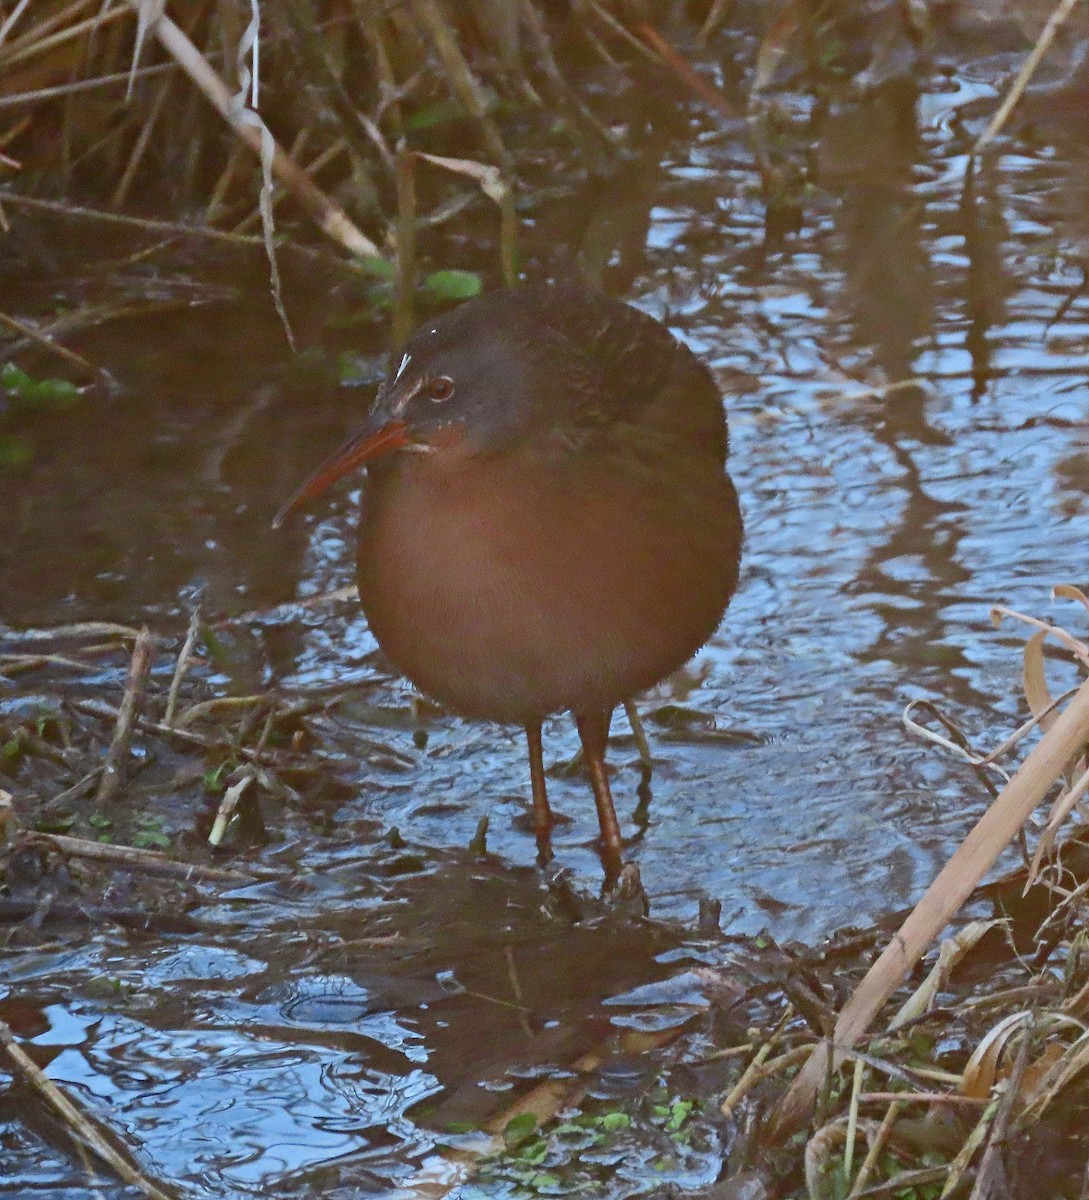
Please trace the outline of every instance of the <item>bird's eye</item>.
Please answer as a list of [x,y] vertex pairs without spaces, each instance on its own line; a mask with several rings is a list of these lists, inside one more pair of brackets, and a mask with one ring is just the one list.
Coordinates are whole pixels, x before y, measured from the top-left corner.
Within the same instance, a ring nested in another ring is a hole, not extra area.
[[428,381],[427,393],[430,400],[437,403],[445,402],[451,398],[454,392],[454,384],[452,379],[446,376],[440,376]]

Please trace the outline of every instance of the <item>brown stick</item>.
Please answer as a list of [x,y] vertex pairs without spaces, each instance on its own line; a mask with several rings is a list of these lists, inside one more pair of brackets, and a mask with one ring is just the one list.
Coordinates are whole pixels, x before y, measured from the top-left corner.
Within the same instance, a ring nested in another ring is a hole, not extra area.
[[144,627],[139,631],[134,644],[122,702],[119,709],[113,738],[108,751],[96,799],[97,804],[104,805],[111,802],[123,780],[134,727],[143,705],[153,656],[154,642],[148,629]]
[[1089,740],[1089,681],[1085,682],[1051,729],[1026,758],[1021,767],[969,833],[853,993],[837,1021],[831,1040],[819,1043],[799,1073],[779,1111],[774,1128],[774,1137],[784,1139],[805,1124],[825,1075],[862,1036],[885,1003],[985,875],[1071,760]]
[[0,311],[0,323],[72,365],[88,378],[98,381],[104,373],[77,353],[55,342],[29,325]]
[[398,353],[411,334],[414,322],[414,304],[416,277],[416,230],[417,216],[415,178],[415,156],[402,140],[398,147],[396,175],[398,211],[397,218],[397,258],[393,308],[391,324],[391,344]]
[[169,689],[167,703],[162,723],[169,727],[174,725],[177,704],[181,685],[188,669],[197,640],[200,634],[201,622],[201,611],[198,605],[191,614],[187,634],[177,660],[175,669]]
[[708,105],[727,118],[736,117],[736,112],[724,96],[696,71],[689,61],[674,48],[649,21],[639,21],[636,26],[637,34],[686,85]]
[[[238,136],[260,157],[263,127],[255,114],[244,118],[244,110],[235,104],[227,86],[189,38],[169,17],[161,16],[150,27],[166,51],[174,58]],[[356,256],[362,258],[382,258],[377,246],[359,230],[340,206],[323,192],[297,164],[275,143],[271,171],[305,206],[325,234]],[[128,0],[132,9],[138,9],[140,0]]]
[[110,863],[147,874],[192,881],[197,880],[236,885],[252,884],[258,876],[221,868],[217,868],[194,863],[186,863],[168,858],[160,852],[134,847],[101,843],[69,836],[26,831],[21,837],[23,844],[39,845],[69,856]]
[[972,150],[973,155],[979,153],[998,133],[1004,126],[1010,114],[1025,90],[1031,78],[1053,41],[1059,29],[1076,6],[1079,0],[1060,0],[1049,18],[1003,102],[984,131],[978,139]]
[[424,26],[442,60],[451,84],[462,104],[479,125],[486,149],[503,170],[509,173],[510,165],[509,156],[498,130],[488,112],[485,95],[462,52],[454,32],[447,23],[445,16],[433,0],[411,0],[412,8],[419,23]]
[[[5,188],[0,188],[0,203],[53,213],[67,218],[93,221],[173,237],[197,238],[244,247],[264,247],[264,238],[259,236],[239,234],[207,226],[142,218],[127,214],[95,209],[37,197],[24,196]],[[312,247],[289,241],[278,247],[311,260],[318,260],[330,266],[357,274],[360,269],[359,263]]]

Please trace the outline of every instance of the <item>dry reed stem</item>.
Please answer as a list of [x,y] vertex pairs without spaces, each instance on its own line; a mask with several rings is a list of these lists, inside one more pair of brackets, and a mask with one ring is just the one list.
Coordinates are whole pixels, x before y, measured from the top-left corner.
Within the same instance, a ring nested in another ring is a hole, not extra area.
[[173,726],[181,685],[188,669],[201,628],[201,611],[198,605],[191,614],[187,633],[178,657],[169,688],[163,723],[169,727]]
[[140,631],[133,627],[110,622],[92,622],[73,623],[45,629],[28,629],[19,631],[3,630],[1,635],[3,639],[17,642],[92,637],[113,637],[126,640],[135,639]]
[[[151,219],[23,195],[0,187],[0,203],[9,203],[14,206],[40,210],[71,218],[99,222],[171,237],[198,238],[248,248],[264,248],[264,237],[238,234],[205,226]],[[277,249],[286,249],[310,259],[317,259],[330,266],[357,273],[359,269],[359,260],[347,261],[341,257],[292,242],[284,242]]]
[[535,47],[538,64],[552,88],[557,100],[569,111],[573,119],[604,145],[609,146],[615,145],[619,140],[595,115],[565,78],[557,62],[544,21],[533,0],[522,0],[522,13]]
[[207,840],[211,846],[218,847],[221,843],[230,822],[244,793],[254,781],[255,773],[251,768],[234,784],[227,788],[218,807],[216,816]]
[[171,728],[177,731],[185,731],[197,721],[210,716],[217,716],[221,713],[267,706],[273,702],[267,693],[257,693],[241,696],[220,696],[207,701],[198,702],[188,708],[172,723]]
[[635,701],[624,701],[623,706],[630,725],[642,768],[648,777],[653,769],[653,759],[650,744],[646,734],[645,727],[639,713]]
[[168,857],[161,852],[135,847],[103,843],[69,836],[28,831],[20,836],[23,843],[51,849],[63,855],[107,863],[145,874],[182,880],[186,882],[198,881],[236,885],[249,885],[262,876],[194,863],[185,863]]
[[1002,1149],[1012,1122],[1015,1103],[1020,1094],[1027,1067],[1031,1040],[1027,1033],[1022,1041],[1012,1073],[1005,1083],[1003,1092],[994,1121],[991,1126],[971,1195],[971,1200],[989,1200],[1006,1190],[1004,1186],[1005,1176],[1002,1160]]
[[[659,55],[640,38],[633,33],[619,20],[602,5],[595,0],[589,0],[588,8],[599,20],[603,24],[651,63],[658,67],[661,62]],[[609,60],[613,67],[619,68],[619,64],[609,56]]]
[[685,85],[715,111],[732,120],[738,115],[723,95],[695,70],[691,63],[672,46],[653,25],[645,21],[636,24],[637,34],[679,78]]
[[998,1100],[992,1100],[983,1111],[974,1127],[965,1140],[957,1154],[949,1165],[939,1200],[943,1200],[954,1192],[959,1185],[977,1151],[989,1134],[998,1109]]
[[14,1069],[58,1116],[77,1144],[87,1146],[104,1162],[109,1165],[119,1178],[139,1190],[151,1200],[176,1200],[175,1193],[167,1190],[159,1183],[153,1181],[107,1140],[93,1120],[53,1083],[21,1047],[7,1023],[0,1019],[0,1043]]
[[497,129],[488,112],[486,96],[479,82],[472,72],[461,50],[455,34],[434,0],[409,0],[420,24],[425,27],[446,70],[450,83],[461,103],[479,125],[488,152],[508,173],[511,165],[507,150]]
[[50,35],[59,29],[63,29],[72,19],[91,6],[93,0],[76,0],[64,8],[54,10],[37,25],[11,42],[5,49],[0,50],[0,63],[7,64],[10,60],[10,56],[30,48],[43,41]]
[[[349,148],[346,139],[338,139],[320,153],[303,168],[311,178]],[[246,233],[262,220],[260,210],[256,208],[234,226],[233,233]],[[269,200],[273,210],[277,207],[288,193],[284,190],[278,188]],[[298,157],[293,148],[291,156],[296,161]]]
[[162,113],[172,80],[167,78],[160,85],[140,128],[124,171],[110,199],[110,207],[114,209],[122,209],[133,181],[150,143],[152,135]]
[[77,353],[55,342],[49,337],[26,323],[0,311],[0,323],[25,338],[73,366],[85,377],[97,382],[103,378],[103,372]]
[[517,242],[518,222],[513,189],[496,166],[468,159],[436,155],[417,151],[415,157],[461,175],[474,179],[486,196],[498,206],[501,215],[500,242],[501,265],[504,282],[507,287],[515,287],[518,282],[517,262],[518,258]]
[[856,1059],[854,1067],[851,1095],[849,1103],[843,1166],[844,1179],[849,1179],[852,1172],[856,1139],[858,1130],[859,1106],[859,1099],[864,1075],[865,1065],[861,1059]]
[[883,1121],[869,1144],[866,1156],[859,1169],[858,1174],[845,1200],[854,1200],[861,1195],[893,1128],[900,1112],[901,1102],[898,1095],[890,1104]]
[[1037,846],[1030,864],[1022,895],[1026,894],[1035,882],[1042,862],[1053,848],[1059,828],[1079,801],[1089,790],[1089,770],[1085,770],[1078,778],[1056,801],[1047,823],[1038,840]]
[[[262,138],[267,128],[256,114],[239,106],[224,82],[206,58],[170,17],[163,16],[152,22],[150,28],[166,51],[173,57],[237,135],[260,157],[262,150]],[[382,258],[377,246],[359,230],[340,206],[322,191],[298,165],[288,157],[278,143],[273,141],[271,171],[303,204],[326,235],[358,258]],[[128,0],[129,6],[138,7],[139,0]]]
[[[168,726],[162,723],[141,718],[135,723],[141,730],[165,735],[184,744],[218,750],[228,744],[229,739],[225,736],[217,738],[204,736],[189,730]],[[272,750],[259,751],[243,745],[235,745],[230,747],[233,754],[248,761],[267,764],[283,759],[284,752]],[[108,704],[89,699],[74,702],[73,706],[77,711],[99,718],[117,718],[117,710]]]
[[358,600],[358,589],[356,585],[349,585],[325,593],[286,602],[265,609],[251,610],[236,616],[226,617],[212,623],[212,629],[220,629],[239,623],[274,620],[284,617],[290,617],[300,610],[305,610],[327,604]]
[[766,1060],[780,1039],[785,1028],[793,1014],[793,1006],[788,1004],[776,1027],[770,1036],[759,1048],[735,1085],[719,1106],[722,1117],[728,1117],[744,1097],[757,1082],[801,1057],[798,1051],[809,1052],[809,1047],[798,1047],[782,1055],[766,1068],[764,1066]]
[[1077,5],[1080,0],[1061,0],[1050,16],[1003,102],[984,131],[977,140],[972,150],[973,155],[977,154],[1000,132],[1025,90],[1032,76],[1050,47],[1059,29]]
[[125,770],[135,724],[144,703],[154,650],[154,640],[145,626],[140,631],[134,643],[121,706],[118,711],[114,734],[108,750],[95,802],[104,806],[112,802],[125,776]]
[[0,47],[6,40],[8,35],[20,18],[30,3],[30,0],[18,0],[18,2],[13,10],[0,27]]
[[1002,918],[986,921],[979,920],[971,922],[953,936],[944,940],[941,944],[936,963],[925,979],[892,1019],[888,1027],[891,1032],[912,1021],[930,1010],[939,991],[944,987],[948,977],[956,965],[978,942],[989,931],[1005,923]]
[[[0,109],[27,104],[36,104],[44,101],[127,82],[129,76],[129,72],[119,72],[72,82],[4,96],[0,96]],[[147,78],[177,71],[179,68],[176,62],[168,62],[137,69],[136,78]]]
[[110,24],[129,15],[128,7],[123,4],[61,29],[49,36],[38,39],[35,30],[10,45],[5,53],[0,54],[0,67],[6,69],[51,50],[86,33],[93,33]]
[[867,1030],[877,1013],[955,914],[1081,748],[1089,738],[1089,681],[1085,682],[1055,724],[1025,759],[1024,763],[960,845],[856,989],[838,1019],[831,1039],[821,1041],[797,1076],[776,1118],[775,1137],[786,1138],[806,1121],[824,1077]]
[[415,180],[415,155],[402,140],[399,146],[396,177],[397,211],[396,235],[397,249],[396,270],[390,339],[392,351],[399,352],[411,334],[414,323],[414,305],[416,274],[416,236],[417,210]]
[[1061,627],[1010,608],[1004,605],[998,604],[991,607],[991,622],[997,629],[1003,617],[1008,616],[1041,630],[1053,637],[1089,668],[1089,645],[1074,637]]

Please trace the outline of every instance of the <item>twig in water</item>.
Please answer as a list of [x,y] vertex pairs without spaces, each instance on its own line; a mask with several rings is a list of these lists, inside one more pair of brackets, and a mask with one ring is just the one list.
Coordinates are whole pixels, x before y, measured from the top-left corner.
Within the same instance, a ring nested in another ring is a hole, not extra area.
[[40,333],[31,326],[0,311],[0,323],[75,367],[85,376],[97,382],[103,377],[104,372],[73,351],[53,341],[48,337]]
[[1023,93],[1036,69],[1050,47],[1059,29],[1077,5],[1079,0],[1060,0],[1048,20],[1002,104],[975,144],[972,153],[977,154],[1000,132]]
[[175,1200],[175,1194],[150,1179],[108,1140],[88,1115],[81,1111],[74,1102],[52,1082],[17,1042],[10,1027],[0,1019],[0,1044],[14,1068],[61,1119],[77,1143],[89,1147],[99,1158],[110,1166],[120,1179],[138,1189],[151,1200]]
[[201,622],[201,613],[198,605],[192,612],[186,637],[178,657],[175,669],[169,689],[163,723],[169,727],[173,726],[180,688],[189,665],[200,630]]
[[137,636],[134,644],[122,702],[118,712],[114,735],[108,751],[96,799],[98,805],[106,805],[112,801],[124,777],[124,770],[131,743],[134,726],[145,699],[155,642],[145,626]]
[[208,837],[209,844],[217,848],[221,843],[230,821],[243,795],[255,778],[255,772],[250,768],[240,779],[226,790],[219,805],[213,825]]
[[101,843],[71,836],[27,831],[22,836],[23,844],[42,846],[68,856],[109,863],[146,874],[190,881],[200,881],[238,885],[251,884],[261,876],[194,863],[184,863],[167,857],[161,852],[141,848]]
[[798,1047],[779,1057],[765,1068],[765,1062],[779,1040],[786,1026],[793,1014],[793,1007],[788,1004],[776,1028],[771,1035],[760,1047],[734,1087],[720,1105],[720,1112],[724,1117],[728,1117],[755,1083],[772,1072],[773,1063],[775,1069],[789,1064],[786,1060],[797,1061],[800,1051],[808,1052],[810,1047]]

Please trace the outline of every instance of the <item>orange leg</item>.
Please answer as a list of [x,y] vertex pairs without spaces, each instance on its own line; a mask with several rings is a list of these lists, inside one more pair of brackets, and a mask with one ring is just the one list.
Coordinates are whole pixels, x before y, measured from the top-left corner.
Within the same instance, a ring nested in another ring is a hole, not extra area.
[[540,861],[543,866],[552,860],[550,833],[554,822],[547,796],[543,759],[542,734],[541,721],[528,723],[525,727],[530,766],[534,826]]
[[622,867],[620,830],[611,794],[605,762],[605,755],[612,713],[608,710],[575,715],[594,794],[601,832],[601,854],[606,877],[606,888],[611,887],[619,875]]

